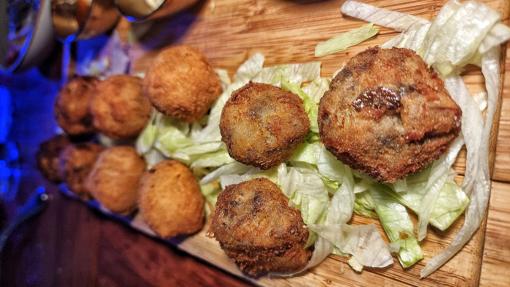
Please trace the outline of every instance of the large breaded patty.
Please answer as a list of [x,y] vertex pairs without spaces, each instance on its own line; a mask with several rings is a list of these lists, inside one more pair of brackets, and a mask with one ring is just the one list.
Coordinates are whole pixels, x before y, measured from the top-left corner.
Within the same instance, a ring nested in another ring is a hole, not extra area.
[[144,220],[151,228],[155,232],[161,237],[168,238],[180,235],[186,235],[194,233],[200,230],[204,223],[204,199],[196,179],[188,167],[178,161],[172,160],[164,160],[145,172],[141,179],[140,188],[139,208],[141,215]]
[[461,110],[448,94],[441,79],[430,69],[422,59],[411,50],[398,48],[382,49],[375,47],[362,52],[349,60],[345,66],[334,78],[329,89],[321,99],[318,116],[321,140],[325,145],[337,158],[350,166],[367,174],[381,182],[391,183],[420,170],[441,156],[461,131]]
[[152,63],[146,74],[144,81],[144,91],[157,110],[168,116],[187,122],[195,122],[205,116],[209,109],[220,95],[222,90],[220,80],[218,76],[203,54],[198,50],[192,47],[183,45],[168,48],[159,53]]
[[308,231],[305,226],[299,210],[289,206],[288,200],[277,185],[265,178],[259,178],[228,186],[219,194],[212,220],[210,229],[228,256],[233,259],[242,271],[249,276],[256,277],[272,272],[279,273],[286,273],[299,271],[307,264],[311,256],[311,250],[305,248],[308,237]]
[[138,199],[138,185],[146,166],[144,159],[138,155],[135,149],[129,146],[115,146],[102,151],[94,164],[92,169],[86,178],[85,185],[86,190],[106,208],[115,213],[128,214],[136,208]]
[[229,153],[237,161],[264,169],[268,169],[282,163],[290,157],[297,146],[304,141],[310,128],[309,120],[304,108],[303,102],[297,95],[268,84],[250,83],[234,92],[223,108],[220,124],[222,140],[226,145]]
[[117,139],[127,139],[136,137],[143,129],[146,125],[150,117],[152,107],[149,100],[144,96],[142,86],[142,79],[133,76],[125,75],[116,75],[108,78],[96,85],[96,90],[91,100],[90,109],[93,119],[93,125],[97,130],[110,137]]

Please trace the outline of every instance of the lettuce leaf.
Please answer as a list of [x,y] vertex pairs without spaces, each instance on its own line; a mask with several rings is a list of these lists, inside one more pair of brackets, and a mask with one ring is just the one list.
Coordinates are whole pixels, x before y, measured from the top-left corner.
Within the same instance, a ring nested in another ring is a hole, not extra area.
[[268,67],[263,68],[256,76],[251,79],[254,82],[260,83],[271,84],[280,87],[283,80],[284,81],[301,86],[304,83],[313,81],[320,77],[321,62],[307,62],[309,63],[291,64],[287,64]]
[[359,28],[348,31],[323,42],[320,42],[315,48],[315,56],[318,57],[329,55],[338,52],[343,51],[350,47],[358,44],[369,39],[378,34],[379,30],[370,23]]
[[281,164],[278,168],[278,181],[283,192],[289,199],[293,206],[299,209],[305,224],[311,224],[316,223],[325,212],[328,206],[329,201],[329,197],[327,189],[322,180],[315,170],[304,168],[288,167],[284,164]]
[[399,250],[398,255],[400,263],[404,268],[408,268],[423,258],[423,253],[415,236],[414,235],[414,227],[405,207],[396,201],[395,199],[388,195],[381,185],[370,189],[370,195],[373,200],[376,212],[386,234],[391,242],[399,244]]
[[206,215],[208,216],[212,213],[213,209],[216,204],[217,198],[221,189],[221,188],[218,182],[210,182],[212,183],[204,184],[200,185],[201,192],[205,199],[208,204],[205,205],[206,209]]
[[369,191],[362,191],[364,192],[356,193],[355,195],[354,208],[354,212],[359,215],[371,218],[378,218],[378,216],[376,212],[375,211],[375,204],[371,196]]
[[317,167],[320,174],[327,179],[338,182],[338,183],[342,183],[349,179],[353,177],[353,173],[349,167],[341,162],[333,155],[322,146],[322,147],[317,164]]
[[318,104],[320,100],[326,91],[329,90],[330,81],[326,78],[325,78],[320,77],[315,79],[311,82],[307,84],[303,85],[302,89],[305,94],[312,98],[314,102]]
[[318,121],[317,119],[318,115],[318,106],[316,102],[302,90],[298,84],[293,84],[285,80],[281,80],[281,85],[283,89],[291,92],[299,96],[303,101],[304,107],[307,114],[309,118],[310,124],[310,131],[315,134],[319,134]]
[[139,154],[145,154],[151,150],[156,139],[158,133],[157,120],[158,112],[152,111],[150,119],[147,125],[141,133],[137,139],[135,145],[136,149]]
[[413,25],[417,23],[421,24],[425,24],[429,21],[412,15],[376,7],[362,2],[349,0],[344,3],[341,8],[341,12],[346,15],[379,25],[393,29],[397,31],[406,31]]
[[365,267],[381,268],[391,265],[393,261],[389,248],[381,237],[374,225],[364,225],[356,226],[346,225],[351,218],[353,212],[355,199],[354,190],[355,183],[352,173],[346,171],[341,165],[339,170],[334,170],[338,165],[332,165],[325,159],[330,159],[325,152],[321,154],[324,156],[323,165],[328,165],[325,169],[332,178],[342,178],[342,184],[333,196],[330,202],[325,222],[320,224],[310,224],[309,229],[315,232],[319,237],[315,245],[315,249],[311,260],[306,268],[309,268],[321,262],[327,255],[336,249],[341,254],[350,254],[349,265],[355,270],[359,272]]
[[190,167],[194,169],[195,168],[210,168],[219,167],[226,164],[234,162],[235,160],[231,158],[227,151],[225,150],[219,150],[219,151],[202,155],[197,159],[192,162]]
[[318,142],[309,143],[305,142],[298,146],[289,160],[290,162],[299,163],[306,163],[314,166],[317,165],[318,161],[322,148],[321,144]]

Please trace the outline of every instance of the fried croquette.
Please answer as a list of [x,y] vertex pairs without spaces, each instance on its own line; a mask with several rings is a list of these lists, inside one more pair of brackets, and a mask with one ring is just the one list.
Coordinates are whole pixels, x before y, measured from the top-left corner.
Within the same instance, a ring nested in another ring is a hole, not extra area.
[[422,59],[411,50],[398,48],[382,49],[376,47],[367,50],[352,58],[331,82],[330,88],[320,101],[319,116],[320,138],[327,148],[340,160],[352,167],[367,174],[381,182],[391,183],[420,170],[438,158],[448,149],[449,145],[459,134],[461,127],[461,110],[448,94],[441,79],[426,64]]
[[304,141],[310,128],[310,124],[301,99],[296,95],[271,85],[256,83],[250,83],[234,92],[223,108],[220,124],[222,140],[226,145],[230,156],[242,163],[258,167],[262,169],[268,169],[282,163],[291,156],[297,145]]
[[286,273],[298,271],[305,267],[313,252],[305,247],[308,237],[308,231],[298,210],[289,206],[288,201],[277,185],[265,178],[259,178],[226,187],[224,191],[219,194],[210,229],[227,255],[234,260],[242,272],[252,277],[257,277],[271,272]]
[[76,136],[93,133],[94,131],[92,123],[92,118],[89,111],[90,100],[94,92],[98,80],[93,77],[75,77],[66,84],[59,93],[56,100],[54,109],[57,122],[60,127],[70,136]]
[[194,176],[188,167],[177,161],[173,160],[166,160],[159,163],[144,174],[141,179],[140,188],[139,210],[142,217],[155,233],[164,238],[170,238],[179,235],[186,235],[194,233],[200,230],[204,223],[204,199],[201,193],[200,188]]
[[45,178],[53,182],[58,183],[63,180],[59,172],[59,158],[60,154],[70,143],[69,139],[64,135],[57,135],[41,143],[37,152],[36,157],[37,164],[39,169]]
[[144,96],[142,88],[142,79],[133,76],[125,75],[119,75],[110,77],[96,85],[96,91],[91,101],[90,108],[94,127],[102,133],[112,138],[119,139],[127,139],[135,137],[141,132],[148,122],[152,108],[149,100]]
[[164,50],[155,58],[151,66],[147,71],[144,82],[144,90],[151,102],[159,111],[168,116],[187,122],[193,122],[202,118],[219,96],[222,90],[220,79],[203,54],[196,49],[188,46],[175,46]]
[[84,183],[96,160],[103,148],[99,145],[94,143],[80,143],[70,145],[65,148],[60,155],[60,161],[59,168],[63,181],[67,184],[71,191],[84,198],[88,198],[90,196],[85,188]]
[[106,208],[115,213],[128,214],[136,208],[138,197],[138,187],[139,181],[146,167],[145,161],[139,156],[134,148],[129,146],[115,146],[107,149],[101,152],[85,182],[85,189]]

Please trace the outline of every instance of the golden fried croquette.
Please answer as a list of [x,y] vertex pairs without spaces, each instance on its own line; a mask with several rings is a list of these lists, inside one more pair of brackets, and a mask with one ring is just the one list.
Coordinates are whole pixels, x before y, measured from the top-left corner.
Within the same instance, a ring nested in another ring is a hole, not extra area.
[[258,178],[237,184],[228,186],[219,194],[212,220],[210,229],[228,256],[234,260],[242,272],[252,277],[257,277],[271,272],[286,273],[298,271],[305,267],[313,253],[305,247],[308,237],[308,231],[298,210],[289,206],[287,199],[278,186],[266,178]]
[[59,172],[59,158],[60,154],[70,143],[69,139],[64,135],[56,135],[40,144],[36,155],[36,159],[38,167],[42,174],[50,181],[58,183],[63,180]]
[[142,79],[133,76],[125,75],[119,75],[110,77],[103,81],[97,84],[95,93],[91,101],[90,110],[92,115],[94,127],[102,133],[112,138],[119,139],[126,139],[135,137],[141,132],[148,122],[152,108],[149,100],[143,95],[142,86]]
[[95,86],[99,81],[93,77],[75,77],[64,86],[57,97],[54,109],[55,109],[55,115],[59,126],[70,136],[75,136],[92,133],[94,130],[92,124],[92,118],[89,111],[90,100],[94,92]]
[[310,128],[309,120],[302,101],[297,95],[268,84],[250,83],[233,93],[231,97],[224,106],[221,117],[220,126],[222,141],[226,144],[230,156],[242,163],[255,166],[265,170],[282,163],[291,156],[297,145],[303,142]]
[[70,145],[65,148],[60,155],[60,161],[59,168],[63,181],[68,185],[69,189],[81,197],[86,198],[90,196],[85,188],[84,183],[96,160],[103,148],[99,145],[94,143],[80,143]]
[[193,122],[202,118],[219,96],[222,90],[220,79],[202,53],[196,49],[189,46],[175,46],[164,50],[156,57],[147,72],[144,81],[144,91],[156,109],[168,116],[187,122]]
[[192,172],[184,165],[178,161],[170,160],[166,160],[159,163],[148,171],[142,177],[140,187],[139,211],[142,217],[155,233],[164,238],[168,238],[180,235],[185,235],[194,233],[200,230],[204,223],[204,199],[201,193],[200,188]]
[[115,146],[107,149],[101,152],[85,182],[85,189],[106,208],[114,213],[127,214],[136,208],[138,197],[138,187],[139,181],[146,167],[144,159],[139,156],[134,148],[129,146]]
[[461,110],[448,94],[441,79],[430,69],[422,59],[411,50],[398,48],[389,49],[371,48],[352,58],[332,81],[330,88],[321,100],[318,114],[321,142],[340,160],[354,168],[366,173],[379,181],[391,183],[420,170],[435,160],[446,151],[450,143],[458,136],[461,126]]

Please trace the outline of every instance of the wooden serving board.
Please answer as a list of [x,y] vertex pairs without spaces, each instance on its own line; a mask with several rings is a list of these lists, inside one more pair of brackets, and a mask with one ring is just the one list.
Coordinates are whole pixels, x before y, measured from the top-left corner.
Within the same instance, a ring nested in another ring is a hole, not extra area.
[[[397,34],[393,31],[383,28],[378,36],[344,52],[320,58],[314,58],[314,48],[317,43],[338,34],[360,26],[363,22],[350,18],[344,18],[340,13],[340,7],[343,1],[285,0],[212,0],[201,2],[191,9],[164,21],[154,23],[140,43],[131,47],[129,52],[132,59],[132,73],[144,72],[160,48],[177,43],[185,43],[197,47],[205,53],[215,67],[227,69],[232,74],[242,62],[255,52],[262,52],[266,58],[266,65],[320,60],[323,64],[323,76],[329,76],[351,57],[366,48],[381,44]],[[426,279],[419,279],[419,273],[431,257],[446,247],[461,226],[463,220],[459,220],[446,232],[442,233],[430,228],[428,236],[423,245],[425,259],[411,268],[404,271],[397,261],[391,267],[381,270],[369,269],[357,274],[348,266],[346,258],[335,256],[330,257],[317,267],[300,276],[289,278],[261,278],[254,283],[266,286],[406,286],[477,286],[479,282],[485,231],[485,222],[469,243],[449,262]],[[207,225],[203,231],[177,244],[179,248],[238,276],[242,276],[238,269],[225,255],[215,240],[206,236]],[[445,1],[426,0],[412,1],[381,0],[364,2],[430,19],[439,11]],[[464,77],[471,92],[484,90],[484,81],[478,69],[468,69]],[[488,0],[483,1],[501,13],[506,23],[510,12],[510,0]],[[376,220],[354,216],[353,224],[375,223],[384,234]],[[456,162],[455,169],[462,175],[464,171],[465,156],[463,152]],[[491,167],[494,163],[497,123],[492,136]],[[507,176],[504,169],[495,174],[502,177]],[[502,79],[507,75],[502,64]],[[500,122],[498,113],[494,123]],[[506,48],[503,53],[502,62],[505,58]],[[141,30],[148,27],[136,27]]]

